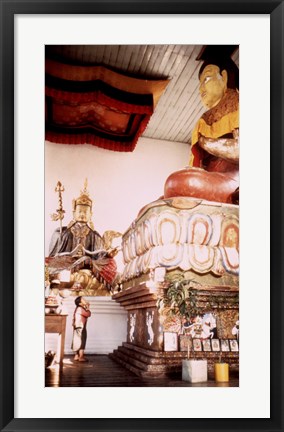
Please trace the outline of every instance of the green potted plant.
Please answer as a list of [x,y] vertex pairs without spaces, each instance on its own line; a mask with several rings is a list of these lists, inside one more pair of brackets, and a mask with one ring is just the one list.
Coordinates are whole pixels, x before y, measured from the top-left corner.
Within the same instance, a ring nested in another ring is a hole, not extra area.
[[[157,305],[160,312],[178,318],[180,322],[180,331],[182,332],[185,323],[190,323],[192,317],[198,313],[198,308],[196,304],[196,298],[195,291],[193,287],[195,283],[193,280],[185,279],[183,274],[175,274],[172,276],[168,276],[166,280],[164,291],[158,299]],[[187,359],[182,360],[182,379],[191,382],[202,382],[207,381],[208,372],[207,369],[207,360],[199,360],[195,359],[191,335],[188,334],[188,342]],[[192,356],[190,359],[190,351]]]

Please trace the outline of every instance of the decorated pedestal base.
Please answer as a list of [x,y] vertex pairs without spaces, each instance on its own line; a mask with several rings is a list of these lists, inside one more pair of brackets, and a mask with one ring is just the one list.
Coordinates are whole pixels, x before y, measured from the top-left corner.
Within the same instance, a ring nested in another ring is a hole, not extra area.
[[[168,314],[162,314],[157,301],[163,294],[163,270],[166,276],[179,273],[189,280],[194,280],[200,314],[208,312],[209,304],[217,324],[217,334],[213,335],[220,340],[233,338],[231,330],[238,318],[238,206],[229,204],[214,203],[190,198],[175,198],[166,200],[160,200],[145,207],[123,237],[123,254],[126,265],[122,277],[122,290],[112,296],[128,313],[127,341],[110,355],[138,375],[156,377],[173,373],[182,373],[182,361],[187,358],[187,352],[180,349],[179,337],[183,332],[181,320],[173,320]],[[194,355],[199,360],[207,360],[208,371],[213,372],[220,353],[212,348],[208,351],[203,348]],[[233,369],[238,369],[238,352],[223,352],[223,357]],[[165,345],[165,333],[172,333],[173,341],[171,346]],[[208,333],[205,337],[212,338],[213,334]]]
[[[128,312],[127,325],[127,340],[113,352],[110,356],[125,367],[140,376],[145,377],[159,377],[171,374],[177,374],[181,377],[182,367],[182,360],[187,359],[188,354],[187,350],[182,351],[180,341],[181,326],[170,319],[166,323],[157,306],[157,300],[160,294],[159,290],[155,291],[147,287],[147,280],[145,275],[142,282],[140,277],[133,281],[133,286],[113,295],[112,298],[119,303]],[[221,328],[217,328],[220,339],[228,337],[236,319],[238,304],[234,302],[236,295],[235,291],[221,291],[225,301],[215,313],[218,317],[217,322],[222,323]],[[200,360],[206,359],[208,364],[208,372],[214,375],[214,364],[219,361],[220,351],[216,351],[205,352],[202,350],[194,353],[195,359]],[[227,351],[222,353],[222,360],[230,364],[230,368],[235,371],[238,370],[239,357],[238,352]],[[177,343],[176,348],[165,346],[165,331],[176,335]],[[172,351],[167,351],[164,349],[172,349]],[[206,304],[206,296],[203,304]]]

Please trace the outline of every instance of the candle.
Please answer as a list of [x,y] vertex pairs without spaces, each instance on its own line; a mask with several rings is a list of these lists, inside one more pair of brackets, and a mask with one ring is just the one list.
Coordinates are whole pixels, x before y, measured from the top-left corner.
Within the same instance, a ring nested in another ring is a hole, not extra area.
[[215,366],[215,381],[218,382],[228,382],[229,380],[229,364],[225,363],[216,363]]

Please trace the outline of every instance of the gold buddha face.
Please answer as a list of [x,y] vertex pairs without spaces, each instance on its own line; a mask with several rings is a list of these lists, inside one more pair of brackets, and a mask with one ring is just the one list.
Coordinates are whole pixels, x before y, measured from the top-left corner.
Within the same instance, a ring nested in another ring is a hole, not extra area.
[[74,215],[74,219],[78,222],[82,222],[86,223],[90,221],[91,220],[91,216],[92,214],[90,206],[86,205],[77,204],[75,210]]
[[200,85],[199,90],[203,104],[208,108],[212,108],[218,104],[224,95],[227,88],[227,73],[224,69],[221,74],[218,66],[209,64],[205,67],[201,74],[200,79]]

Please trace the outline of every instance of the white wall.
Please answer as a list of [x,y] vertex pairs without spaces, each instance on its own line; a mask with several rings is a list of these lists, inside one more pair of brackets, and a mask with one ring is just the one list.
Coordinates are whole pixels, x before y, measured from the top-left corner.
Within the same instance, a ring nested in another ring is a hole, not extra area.
[[83,188],[85,178],[88,177],[88,187],[93,203],[93,221],[96,229],[101,235],[106,230],[112,229],[122,232],[126,231],[143,206],[163,195],[164,183],[169,174],[188,165],[190,151],[189,146],[183,143],[177,143],[166,141],[140,138],[134,151],[130,153],[109,151],[90,145],[65,145],[46,142],[45,147],[45,254],[48,255],[49,242],[54,229],[58,227],[58,222],[52,222],[50,216],[58,207],[58,196],[54,190],[59,179],[66,189],[63,195],[63,207],[66,211],[63,225],[67,224],[72,218],[71,204],[73,198],[77,198]]
[[[93,200],[93,220],[96,230],[101,234],[110,229],[122,232],[126,231],[135,218],[142,207],[163,195],[164,184],[166,179],[172,172],[182,168],[188,164],[190,151],[189,146],[183,143],[179,143],[141,138],[132,154],[109,151],[90,145],[64,145],[45,142],[45,254],[48,255],[49,244],[52,233],[58,226],[58,222],[52,222],[50,216],[58,207],[58,196],[54,189],[59,179],[66,189],[63,195],[63,207],[66,211],[63,225],[67,225],[72,218],[72,199],[78,197],[84,185],[84,179],[88,177],[88,189]],[[104,354],[111,352],[126,339],[127,313],[117,304],[109,298],[103,298],[95,297],[90,299],[92,315],[88,323],[88,335],[86,352]],[[64,303],[68,314],[65,347],[65,353],[71,353],[72,326],[71,325],[74,306],[74,298],[67,298]],[[57,350],[57,335],[46,334],[46,340],[45,352],[50,349]],[[119,271],[123,270],[122,252],[116,256]]]
[[[91,316],[88,320],[87,327],[87,340],[85,352],[88,354],[106,354],[110,353],[127,340],[127,312],[116,302],[109,297],[93,297],[83,296],[89,301],[90,305]],[[73,331],[72,323],[74,308],[75,308],[74,301],[75,297],[71,296],[63,300],[64,313],[68,313],[66,325],[65,348],[65,354],[72,354],[71,346]],[[51,350],[58,352],[58,334],[45,333],[45,352]]]

